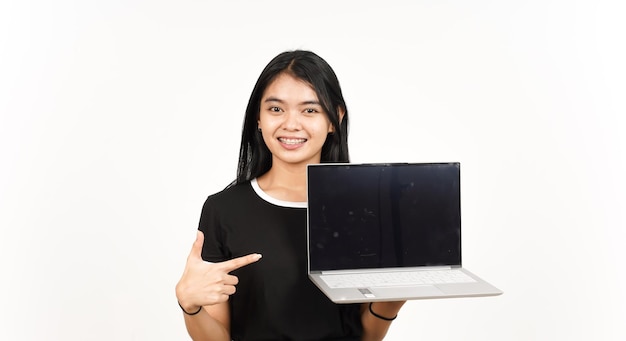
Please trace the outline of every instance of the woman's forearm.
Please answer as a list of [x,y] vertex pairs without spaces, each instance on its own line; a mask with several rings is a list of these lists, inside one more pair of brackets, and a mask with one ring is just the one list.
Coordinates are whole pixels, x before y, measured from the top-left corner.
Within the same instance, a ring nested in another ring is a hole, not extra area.
[[189,315],[183,313],[187,330],[193,341],[230,341],[230,334],[221,323],[209,315],[204,308],[196,315]]
[[370,310],[370,303],[363,303],[361,309],[361,319],[363,327],[363,332],[362,341],[378,341],[383,340],[394,318],[396,317],[401,307],[404,305],[405,301],[399,301],[397,302],[377,302],[372,304],[371,309],[374,313],[374,315]]

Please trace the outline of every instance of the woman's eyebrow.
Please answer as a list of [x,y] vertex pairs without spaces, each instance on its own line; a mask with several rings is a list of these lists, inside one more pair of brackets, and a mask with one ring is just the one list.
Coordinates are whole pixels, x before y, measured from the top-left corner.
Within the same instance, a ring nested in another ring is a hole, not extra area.
[[[279,98],[270,96],[263,101],[264,103],[271,102],[285,103],[285,101]],[[319,101],[317,100],[309,100],[301,102],[300,101],[299,105],[321,105]]]
[[315,100],[308,100],[310,101],[305,101],[300,103],[300,105],[321,105],[319,101]]
[[269,97],[265,99],[264,102],[275,102],[284,103],[284,101],[278,98],[274,97]]

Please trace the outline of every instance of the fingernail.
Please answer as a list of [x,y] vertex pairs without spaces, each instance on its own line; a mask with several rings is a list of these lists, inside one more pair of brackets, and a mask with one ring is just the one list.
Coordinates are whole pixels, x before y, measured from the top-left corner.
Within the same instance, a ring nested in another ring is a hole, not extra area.
[[254,255],[254,258],[258,260],[258,259],[262,258],[262,254],[258,254],[258,253]]

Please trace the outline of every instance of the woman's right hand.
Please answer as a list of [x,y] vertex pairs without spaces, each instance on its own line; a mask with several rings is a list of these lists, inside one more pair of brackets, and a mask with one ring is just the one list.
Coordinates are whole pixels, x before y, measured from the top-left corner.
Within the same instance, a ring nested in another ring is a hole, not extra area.
[[261,254],[251,254],[226,261],[217,263],[206,262],[201,258],[201,254],[204,241],[204,236],[202,232],[198,230],[196,240],[193,245],[186,264],[183,275],[176,286],[176,295],[180,305],[186,312],[195,312],[203,306],[213,305],[227,301],[231,295],[237,291],[235,287],[238,283],[238,277],[228,274],[232,271],[257,261],[261,258]]

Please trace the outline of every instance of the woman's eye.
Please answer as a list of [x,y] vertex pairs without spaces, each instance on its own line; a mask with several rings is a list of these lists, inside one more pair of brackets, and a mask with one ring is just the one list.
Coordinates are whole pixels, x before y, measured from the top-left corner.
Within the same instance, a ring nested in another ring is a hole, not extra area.
[[272,112],[280,112],[281,110],[280,108],[276,107],[271,107],[268,109]]
[[313,108],[308,108],[304,110],[306,111],[304,112],[309,113],[316,113],[319,111]]

